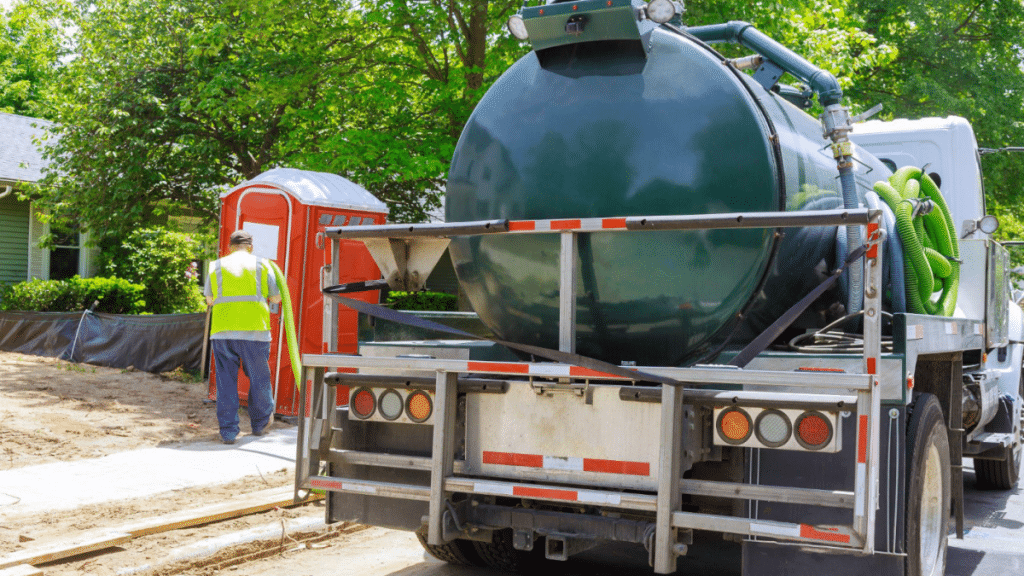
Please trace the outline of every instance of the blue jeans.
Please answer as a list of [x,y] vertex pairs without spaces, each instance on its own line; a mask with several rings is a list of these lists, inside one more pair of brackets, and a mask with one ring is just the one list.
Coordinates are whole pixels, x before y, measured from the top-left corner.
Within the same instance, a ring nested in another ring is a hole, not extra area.
[[270,342],[233,339],[210,339],[216,368],[217,414],[221,437],[227,440],[233,440],[239,433],[239,416],[238,372],[240,364],[251,383],[248,398],[248,410],[252,432],[258,431],[267,425],[274,409],[269,364]]

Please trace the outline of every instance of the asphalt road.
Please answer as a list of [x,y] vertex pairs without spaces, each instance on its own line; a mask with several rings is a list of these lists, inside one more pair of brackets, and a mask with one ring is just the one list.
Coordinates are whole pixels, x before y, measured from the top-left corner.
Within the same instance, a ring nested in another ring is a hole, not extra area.
[[[409,533],[373,528],[353,535],[347,540],[321,550],[310,550],[245,566],[245,572],[252,576],[498,576],[504,573],[486,569],[450,566],[425,555],[414,536]],[[972,464],[969,459],[965,464],[965,537],[962,541],[950,536],[946,576],[1024,576],[1024,488],[1002,493],[976,490]],[[640,546],[610,546],[574,557],[564,564],[553,564],[554,572],[564,576],[613,576],[654,574],[647,565],[645,552]],[[716,536],[695,542],[688,556],[680,559],[678,574],[699,574],[703,576],[740,576],[740,545],[726,542]]]

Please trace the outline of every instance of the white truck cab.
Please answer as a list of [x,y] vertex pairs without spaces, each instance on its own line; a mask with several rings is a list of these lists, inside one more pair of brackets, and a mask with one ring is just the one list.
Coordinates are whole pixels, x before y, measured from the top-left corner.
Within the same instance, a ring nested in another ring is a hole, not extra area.
[[936,181],[943,193],[961,238],[988,238],[974,224],[986,215],[984,193],[978,148],[972,127],[966,119],[954,115],[944,118],[931,117],[913,120],[871,121],[855,124],[850,139],[856,144],[879,158],[893,170],[906,166],[919,166]]

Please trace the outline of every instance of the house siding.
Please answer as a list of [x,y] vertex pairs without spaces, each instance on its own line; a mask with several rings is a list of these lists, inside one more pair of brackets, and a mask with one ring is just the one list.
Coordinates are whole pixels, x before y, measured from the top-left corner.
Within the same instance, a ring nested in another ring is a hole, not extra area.
[[28,276],[29,202],[18,200],[13,192],[0,199],[0,257],[0,283],[15,283],[25,281]]

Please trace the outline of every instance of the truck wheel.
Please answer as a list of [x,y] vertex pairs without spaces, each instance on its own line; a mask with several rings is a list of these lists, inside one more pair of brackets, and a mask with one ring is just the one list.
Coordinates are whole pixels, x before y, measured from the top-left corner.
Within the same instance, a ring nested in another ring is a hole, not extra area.
[[415,532],[418,539],[424,549],[432,556],[442,561],[450,564],[470,566],[484,566],[486,565],[476,553],[472,543],[465,540],[456,540],[437,546],[428,544],[427,539],[427,534],[425,528],[421,528]]
[[908,479],[906,513],[907,563],[907,576],[941,576],[945,573],[946,563],[948,524],[951,497],[950,460],[947,430],[939,403],[933,394],[921,394],[915,403],[908,427],[907,444],[909,451],[907,458],[910,468]]
[[473,540],[474,549],[486,566],[508,572],[522,572],[531,568],[535,568],[544,560],[544,554],[540,545],[543,541],[536,545],[532,551],[523,551],[514,549],[512,529],[494,530],[492,540],[488,543]]
[[[1016,486],[1019,476],[1024,450],[1022,446],[1022,436],[1024,436],[1024,405],[1023,403],[1015,425],[1015,436],[1013,444],[1005,448],[1005,458],[1001,460],[974,460],[977,482],[978,486],[985,489],[1008,490]],[[1019,392],[1020,397],[1024,397],[1024,376],[1022,376]]]

